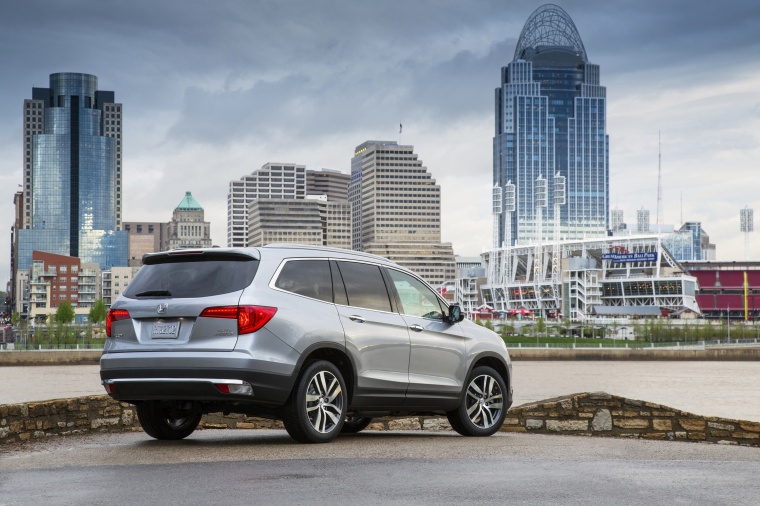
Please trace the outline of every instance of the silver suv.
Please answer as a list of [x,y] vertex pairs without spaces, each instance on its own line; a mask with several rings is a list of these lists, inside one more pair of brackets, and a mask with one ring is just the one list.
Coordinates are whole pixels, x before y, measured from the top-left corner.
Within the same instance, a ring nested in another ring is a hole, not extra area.
[[107,338],[101,359],[101,379],[107,393],[116,399],[134,404],[144,432],[157,439],[182,439],[194,431],[204,413],[225,412],[282,420],[290,436],[301,443],[326,443],[341,433],[360,432],[377,416],[446,415],[455,431],[466,436],[489,436],[499,429],[512,402],[511,364],[504,342],[493,332],[464,319],[458,306],[448,304],[418,276],[386,259],[373,255],[336,249],[291,245],[273,245],[259,248],[180,250],[145,255],[142,268],[109,310],[106,325]]

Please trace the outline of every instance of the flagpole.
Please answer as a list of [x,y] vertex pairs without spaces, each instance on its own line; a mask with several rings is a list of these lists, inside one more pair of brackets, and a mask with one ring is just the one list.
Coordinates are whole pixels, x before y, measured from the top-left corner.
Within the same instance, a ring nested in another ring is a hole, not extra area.
[[401,145],[401,136],[403,129],[403,125],[401,122],[399,125],[398,142],[398,144]]

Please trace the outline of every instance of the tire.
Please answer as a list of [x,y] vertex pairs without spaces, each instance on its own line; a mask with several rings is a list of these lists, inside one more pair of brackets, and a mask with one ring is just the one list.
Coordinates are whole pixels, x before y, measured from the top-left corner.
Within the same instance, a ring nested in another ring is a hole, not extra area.
[[196,403],[185,401],[149,401],[136,406],[137,415],[144,432],[155,439],[164,440],[178,440],[187,437],[197,428],[202,416],[201,408]]
[[507,391],[505,382],[501,375],[491,367],[479,366],[474,368],[467,382],[458,408],[447,413],[447,417],[453,429],[461,435],[477,437],[489,436],[497,432],[503,423],[506,415],[504,407],[504,395]]
[[345,421],[347,406],[346,390],[345,383],[340,372],[335,365],[322,359],[308,364],[302,372],[299,377],[289,399],[283,408],[283,423],[289,435],[299,443],[326,443],[332,440],[340,433]]
[[347,434],[351,434],[360,432],[366,428],[372,421],[372,418],[368,417],[363,417],[356,415],[354,416],[348,416],[346,417],[342,428],[340,433]]

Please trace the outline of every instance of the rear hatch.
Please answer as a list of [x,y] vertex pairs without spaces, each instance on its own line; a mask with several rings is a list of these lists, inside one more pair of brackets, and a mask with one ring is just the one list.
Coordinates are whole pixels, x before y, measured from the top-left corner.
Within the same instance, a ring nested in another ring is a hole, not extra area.
[[112,306],[109,314],[110,338],[105,352],[118,352],[173,350],[192,351],[229,351],[234,349],[238,338],[238,320],[236,314],[242,292],[251,284],[260,262],[251,255],[232,251],[212,250],[170,252],[149,255],[144,258],[144,264],[122,295]]

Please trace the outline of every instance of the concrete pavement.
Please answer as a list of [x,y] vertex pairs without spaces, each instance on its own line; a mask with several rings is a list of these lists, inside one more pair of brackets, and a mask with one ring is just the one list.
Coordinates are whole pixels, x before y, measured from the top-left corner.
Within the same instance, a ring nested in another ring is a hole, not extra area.
[[327,445],[296,445],[283,431],[207,430],[194,433],[186,441],[158,442],[141,433],[118,434],[47,440],[31,446],[4,449],[0,457],[0,505],[51,504],[290,504],[490,504],[710,504],[755,505],[760,494],[760,454],[756,448],[596,438],[501,434],[488,438],[463,438],[452,433],[392,432],[369,432],[340,438]]

